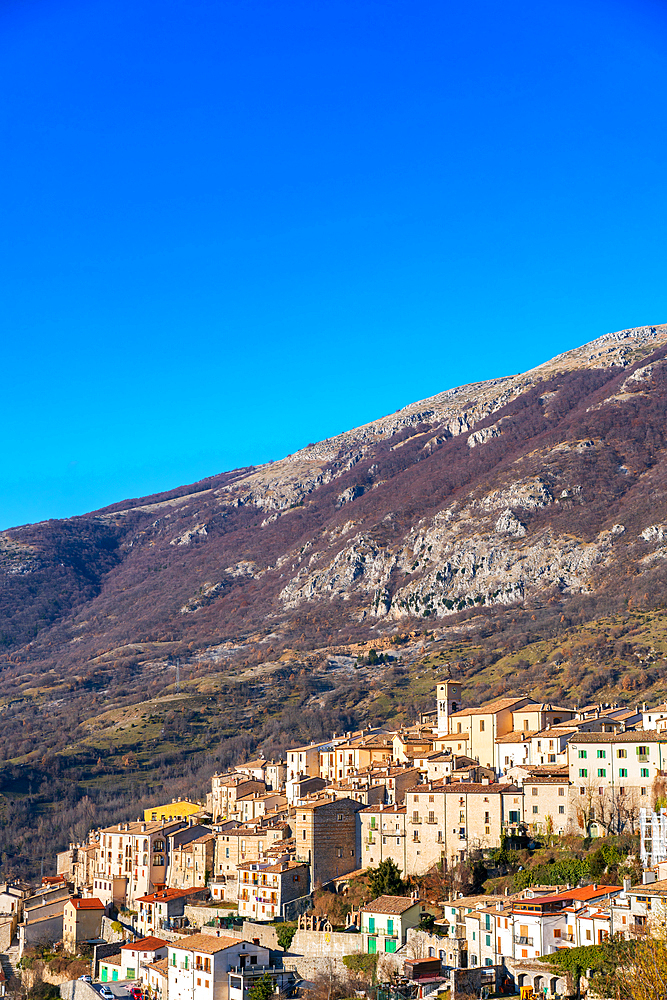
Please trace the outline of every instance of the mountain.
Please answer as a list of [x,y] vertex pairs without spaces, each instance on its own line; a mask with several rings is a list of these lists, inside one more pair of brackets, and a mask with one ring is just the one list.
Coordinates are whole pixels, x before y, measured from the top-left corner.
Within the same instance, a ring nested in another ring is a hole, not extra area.
[[[247,748],[280,749],[288,739],[372,719],[409,718],[415,708],[428,706],[437,670],[460,671],[469,698],[520,687],[542,697],[627,699],[663,693],[661,609],[667,598],[667,325],[610,333],[522,374],[455,388],[266,465],[235,470],[163,494],[125,501],[81,517],[18,527],[0,534],[0,759],[5,761],[1,789],[12,803],[48,783],[69,795],[73,831],[82,794],[87,793],[90,809],[115,808],[109,788],[134,803],[191,769],[190,785]],[[51,818],[54,796],[44,791],[39,808]],[[8,819],[6,838],[16,865],[15,831]],[[38,838],[23,853],[34,857]]]

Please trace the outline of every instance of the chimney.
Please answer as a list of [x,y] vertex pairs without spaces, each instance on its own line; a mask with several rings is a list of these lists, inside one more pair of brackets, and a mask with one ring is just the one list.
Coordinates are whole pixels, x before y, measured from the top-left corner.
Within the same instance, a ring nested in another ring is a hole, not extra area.
[[632,882],[631,878],[624,878],[623,881],[623,889],[627,894],[627,892],[632,886]]

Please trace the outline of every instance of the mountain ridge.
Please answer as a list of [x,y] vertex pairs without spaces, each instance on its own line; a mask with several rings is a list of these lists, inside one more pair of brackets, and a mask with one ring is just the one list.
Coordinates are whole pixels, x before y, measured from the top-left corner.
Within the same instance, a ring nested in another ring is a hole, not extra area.
[[[430,705],[434,680],[444,671],[459,676],[468,700],[528,691],[540,701],[667,697],[667,396],[667,325],[612,333],[521,374],[450,389],[272,463],[229,471],[149,497],[128,499],[82,516],[13,528],[0,534],[0,845],[26,872],[43,850],[51,827],[65,838],[85,802],[103,821],[180,782],[190,793],[243,752],[280,753],[287,743],[372,721],[406,720]],[[27,834],[16,823],[39,815]],[[1,795],[12,802],[3,813]]]

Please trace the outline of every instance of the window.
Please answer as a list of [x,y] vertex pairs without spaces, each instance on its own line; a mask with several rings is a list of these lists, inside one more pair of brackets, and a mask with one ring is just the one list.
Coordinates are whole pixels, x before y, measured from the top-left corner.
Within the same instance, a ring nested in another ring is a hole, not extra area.
[[338,813],[336,819],[337,817],[337,821],[342,821],[343,819],[343,813]]
[[561,936],[561,930],[557,928],[555,930],[554,928],[553,934],[555,938],[560,938]]
[[536,805],[535,804],[532,808],[533,815],[534,814],[538,814],[539,810],[539,807]]
[[585,789],[584,787],[580,787],[579,791],[581,796],[585,794]]
[[627,768],[620,768],[619,771],[619,776],[623,778],[627,778],[628,774]]
[[435,818],[434,811],[429,811],[428,818],[428,822],[432,824],[433,823],[435,822]]
[[597,759],[606,758],[606,750],[597,749]]
[[484,732],[485,730],[485,724],[484,720],[480,720],[479,725],[479,730],[480,732]]
[[647,746],[638,746],[636,750],[637,755],[640,756],[647,756],[649,753],[649,747]]
[[197,986],[201,986],[201,978],[199,977],[197,977]]
[[643,797],[645,797],[647,793],[647,788],[645,787],[641,787],[640,790],[640,795]]
[[586,940],[589,941],[591,940],[591,931],[592,930],[588,929],[586,931]]
[[587,777],[587,769],[585,768],[580,768],[579,771],[579,777]]
[[537,787],[533,787],[532,790],[532,794],[533,796],[537,796],[538,794],[538,789]]
[[489,824],[490,822],[490,814],[489,812],[485,812],[484,818],[484,822],[485,824]]
[[578,755],[579,759],[586,759],[587,757],[587,751],[585,750],[581,750],[581,749],[578,751]]
[[559,814],[561,814],[561,815],[565,813],[565,807],[562,805],[561,804],[558,808],[559,810]]
[[302,832],[302,839],[305,840],[306,840],[306,832],[305,828]]
[[642,767],[640,770],[640,776],[643,777],[648,778],[649,776],[649,769],[647,768]]
[[343,856],[343,850],[341,847],[337,847],[336,852],[337,850],[337,857],[342,858]]
[[606,777],[606,768],[598,768],[598,777]]
[[627,749],[621,748],[617,750],[617,758],[622,759],[628,758],[627,757]]
[[558,790],[558,795],[562,797],[564,797],[565,791],[566,790],[562,787],[561,786]]
[[433,795],[429,795],[429,800],[428,798],[429,803],[434,803],[434,797]]

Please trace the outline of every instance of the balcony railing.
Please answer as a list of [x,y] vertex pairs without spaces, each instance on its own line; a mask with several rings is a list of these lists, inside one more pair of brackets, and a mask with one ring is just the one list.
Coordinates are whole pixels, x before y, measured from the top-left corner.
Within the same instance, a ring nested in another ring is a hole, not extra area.
[[533,946],[533,938],[531,937],[519,936],[515,936],[515,943],[521,945]]

